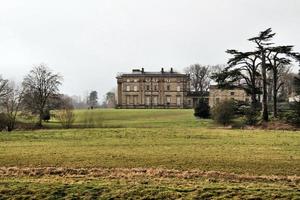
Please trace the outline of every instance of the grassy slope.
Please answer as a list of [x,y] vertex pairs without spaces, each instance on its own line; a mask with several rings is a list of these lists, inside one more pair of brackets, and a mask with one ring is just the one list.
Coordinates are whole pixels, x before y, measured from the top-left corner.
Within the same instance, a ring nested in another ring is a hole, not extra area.
[[[47,130],[27,132],[0,133],[0,166],[39,167],[45,166],[66,167],[105,167],[140,167],[211,170],[257,175],[300,175],[300,132],[276,131],[253,131],[210,129],[210,121],[198,121],[192,115],[192,110],[94,110],[92,111],[77,111],[76,124],[82,126],[87,124],[97,127],[108,127],[106,128],[59,130]],[[146,197],[165,198],[191,198],[195,197],[206,198],[220,196],[224,198],[253,198],[258,197],[271,198],[280,197],[285,199],[299,196],[299,183],[271,182],[267,183],[260,180],[252,182],[238,182],[203,179],[193,179],[185,180],[178,178],[164,178],[112,179],[102,178],[96,179],[49,177],[42,177],[29,178],[23,177],[11,177],[1,178],[0,185],[0,199],[9,198],[17,194],[22,198],[42,198],[49,195],[53,198],[79,196],[93,199],[94,196],[128,198]],[[58,123],[52,122],[47,126],[59,127]]]
[[98,198],[105,199],[215,199],[295,199],[299,198],[300,193],[296,186],[290,183],[272,182],[267,183],[257,182],[231,182],[199,179],[187,180],[175,178],[169,179],[149,179],[145,178],[133,179],[96,179],[88,180],[81,178],[63,178],[59,177],[53,178],[44,177],[39,179],[33,178],[21,178],[16,180],[10,179],[3,179],[0,183],[0,199],[10,198],[14,196],[20,199],[58,199],[62,198],[69,199],[75,199],[79,198],[86,199],[94,199]]
[[[147,127],[145,128],[162,127],[201,127],[209,125],[209,120],[202,120],[200,121],[194,118],[193,114],[193,110],[189,109],[182,110],[174,109],[165,110],[163,109],[129,109],[125,110],[117,109],[97,109],[95,110],[76,110],[75,113],[76,115],[75,126],[84,127],[92,127],[125,128],[140,128]],[[44,124],[49,127],[60,128],[60,124],[55,121],[48,123]]]
[[190,169],[213,170],[238,173],[286,175],[300,175],[300,134],[296,132],[226,130],[212,129],[190,128],[153,128],[149,129],[143,128],[106,128],[104,129],[87,129],[59,130],[27,132],[16,132],[9,134],[0,134],[0,166],[53,166],[76,167],[157,167],[183,169]]

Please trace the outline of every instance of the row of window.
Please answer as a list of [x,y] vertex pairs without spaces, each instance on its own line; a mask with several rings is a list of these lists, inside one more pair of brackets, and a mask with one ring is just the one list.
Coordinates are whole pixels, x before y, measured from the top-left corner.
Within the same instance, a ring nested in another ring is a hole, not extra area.
[[[151,78],[153,79],[149,78],[146,78],[145,81],[148,82],[152,82],[150,81],[155,82],[159,82],[159,79],[157,78]],[[126,79],[126,82],[129,82],[127,83],[132,82],[138,82],[141,80],[139,79]],[[165,78],[164,81],[167,82],[171,82],[171,79],[167,78]],[[177,82],[181,82],[183,80],[181,79],[177,79],[176,78]]]
[[[138,90],[138,86],[133,86],[133,88],[129,85],[126,86],[126,91],[128,92],[132,91],[132,88],[134,92],[137,92]],[[146,85],[146,91],[151,91],[151,89],[150,85]],[[158,87],[159,86],[155,85],[154,84],[153,91],[158,91]],[[166,90],[168,91],[172,90],[171,89],[170,85],[167,85]],[[181,91],[181,87],[179,86],[177,86],[177,91],[179,92]]]
[[[150,96],[146,96],[145,99],[145,104],[148,105],[158,105],[158,96],[153,96],[151,100],[151,97]],[[138,105],[138,96],[126,96],[126,104],[129,105],[129,104]],[[165,98],[165,102],[168,104],[171,104],[171,96],[166,96]],[[181,97],[176,97],[176,103],[179,107],[181,104]],[[150,101],[152,100],[152,102]]]

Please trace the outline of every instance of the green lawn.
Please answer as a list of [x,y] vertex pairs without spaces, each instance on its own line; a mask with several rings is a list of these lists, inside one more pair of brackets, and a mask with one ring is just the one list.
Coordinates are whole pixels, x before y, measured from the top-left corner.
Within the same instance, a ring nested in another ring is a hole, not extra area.
[[299,132],[276,131],[256,131],[228,130],[197,128],[104,128],[102,129],[43,130],[43,131],[4,133],[0,134],[0,166],[48,166],[79,167],[130,167],[153,167],[157,168],[215,170],[219,171],[265,175],[300,175],[300,136]]
[[[85,127],[89,128],[93,127],[104,128],[102,127],[111,128],[142,128],[165,127],[200,127],[207,126],[210,122],[210,120],[197,120],[193,115],[193,109],[128,109],[95,109],[93,110],[76,110],[75,113],[76,117],[74,126],[79,127]],[[60,128],[61,126],[57,121],[53,120],[49,123],[45,123],[45,127]]]
[[[34,198],[38,199],[48,197],[54,199],[62,197],[70,199],[77,196],[93,199],[97,196],[104,199],[111,198],[130,198],[134,199],[142,197],[167,198],[198,198],[202,199],[221,198],[254,199],[260,197],[267,199],[281,198],[286,199],[297,199],[300,195],[300,132],[286,131],[238,130],[215,129],[210,120],[198,120],[194,118],[192,110],[81,110],[76,112],[76,125],[81,127],[90,126],[99,128],[85,128],[65,130],[59,129],[53,129],[33,131],[17,131],[10,133],[0,133],[0,199],[13,198]],[[152,176],[146,175],[135,177],[126,177],[125,173],[113,178],[109,175],[91,176],[85,176],[81,174],[69,174],[75,169],[91,170],[95,169],[126,169],[131,170],[132,168],[162,170],[158,175]],[[28,171],[38,168],[45,169],[49,167],[66,170],[66,174],[61,175],[41,172],[33,175],[5,174],[5,170],[9,171],[11,166],[21,170]],[[224,173],[226,177],[202,176],[188,177],[185,171],[194,171],[202,173],[206,171]],[[163,176],[169,170],[177,170],[183,176]],[[262,177],[244,180],[232,177],[231,173],[247,177]],[[57,123],[53,121],[46,126],[59,127]],[[280,177],[292,177],[282,181]]]

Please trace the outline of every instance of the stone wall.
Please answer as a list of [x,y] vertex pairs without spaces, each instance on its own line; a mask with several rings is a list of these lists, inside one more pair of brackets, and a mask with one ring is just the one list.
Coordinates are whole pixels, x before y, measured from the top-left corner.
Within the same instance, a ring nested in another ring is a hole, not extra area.
[[250,99],[250,98],[243,89],[226,89],[210,88],[209,95],[209,106],[212,107],[218,103],[223,101],[232,99],[235,100],[248,102]]

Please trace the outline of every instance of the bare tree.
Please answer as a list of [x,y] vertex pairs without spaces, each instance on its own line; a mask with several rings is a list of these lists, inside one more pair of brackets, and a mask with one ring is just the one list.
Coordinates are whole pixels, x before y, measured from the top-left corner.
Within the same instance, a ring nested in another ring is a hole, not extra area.
[[31,112],[39,114],[39,119],[36,126],[42,127],[42,120],[46,105],[50,97],[55,95],[58,93],[62,78],[59,74],[56,74],[50,71],[44,64],[40,64],[32,69],[28,75],[24,78],[23,82],[23,86],[25,90],[24,102],[27,107]]
[[3,79],[1,75],[0,76],[0,98],[5,97],[10,91],[8,85],[9,81],[7,79]]
[[3,107],[4,111],[7,116],[8,119],[7,128],[8,131],[12,131],[15,127],[16,123],[17,115],[20,110],[21,107],[21,103],[23,99],[24,94],[24,90],[22,86],[19,86],[12,82],[9,82],[8,87],[10,92],[5,96],[1,102],[1,106]]
[[195,64],[190,66],[185,69],[185,72],[190,75],[191,85],[193,91],[198,92],[201,94],[203,94],[208,91],[210,84],[211,80],[210,77],[211,71],[211,67],[209,66],[204,66],[199,64]]

